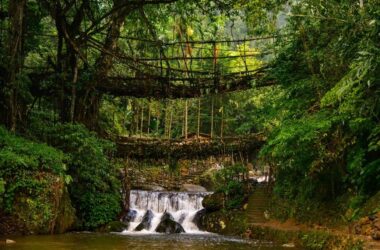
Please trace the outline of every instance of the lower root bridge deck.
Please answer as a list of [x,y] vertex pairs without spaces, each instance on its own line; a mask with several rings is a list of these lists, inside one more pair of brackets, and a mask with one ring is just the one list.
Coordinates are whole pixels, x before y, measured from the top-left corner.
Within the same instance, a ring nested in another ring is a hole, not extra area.
[[252,134],[248,135],[234,137],[198,139],[199,138],[183,139],[152,139],[128,137],[119,137],[117,140],[117,155],[124,158],[147,159],[166,159],[171,158],[176,159],[205,158],[212,156],[224,155],[241,152],[248,152],[260,148],[265,141],[265,137],[261,134]]

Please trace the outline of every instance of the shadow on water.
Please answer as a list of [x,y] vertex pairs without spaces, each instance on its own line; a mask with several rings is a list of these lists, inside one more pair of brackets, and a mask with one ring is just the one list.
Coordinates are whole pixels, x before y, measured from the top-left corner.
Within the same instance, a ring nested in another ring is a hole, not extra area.
[[146,235],[130,235],[108,234],[86,233],[69,233],[71,234],[40,236],[36,236],[16,237],[11,239],[17,240],[15,244],[6,245],[0,245],[0,249],[19,250],[108,250],[130,250],[137,249],[142,250],[146,249],[163,250],[211,250],[215,249],[220,250],[234,250],[259,249],[263,250],[274,249],[286,249],[268,242],[262,242],[247,240],[243,240],[238,238],[226,237],[214,234],[200,235],[185,234],[173,235],[154,234]]

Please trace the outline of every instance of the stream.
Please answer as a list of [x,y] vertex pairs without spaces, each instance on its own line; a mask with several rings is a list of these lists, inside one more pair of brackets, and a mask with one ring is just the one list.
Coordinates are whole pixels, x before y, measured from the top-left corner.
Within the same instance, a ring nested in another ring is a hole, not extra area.
[[0,249],[19,250],[108,250],[131,250],[135,249],[142,250],[183,250],[234,250],[259,249],[263,250],[272,249],[287,249],[272,244],[268,242],[262,242],[242,240],[237,238],[228,237],[212,234],[174,234],[170,235],[160,234],[133,235],[111,234],[83,233],[70,233],[68,234],[58,235],[36,236],[17,237],[13,238],[17,243],[4,246],[0,245]]

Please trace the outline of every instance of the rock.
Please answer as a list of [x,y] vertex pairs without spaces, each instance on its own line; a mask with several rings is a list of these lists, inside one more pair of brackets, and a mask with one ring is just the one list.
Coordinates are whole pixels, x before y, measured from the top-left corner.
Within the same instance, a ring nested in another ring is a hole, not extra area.
[[198,228],[201,228],[201,220],[204,215],[205,217],[206,211],[206,209],[201,209],[203,210],[199,210],[194,216],[192,222],[196,225],[197,225]]
[[373,231],[372,235],[371,236],[373,240],[380,240],[380,232],[378,229],[377,231]]
[[60,203],[59,202],[58,214],[55,225],[54,230],[55,233],[60,234],[64,233],[70,230],[74,225],[77,220],[75,213],[76,212],[74,207],[72,206],[69,194],[66,187],[65,189],[64,187],[64,192],[62,195]]
[[122,220],[124,223],[128,223],[134,220],[135,219],[137,215],[137,211],[135,210],[133,210],[129,209],[127,213],[123,218]]
[[287,244],[283,244],[282,247],[289,248],[294,248],[295,246],[295,244],[293,243],[285,243]]
[[102,231],[105,232],[123,232],[123,231],[128,229],[128,225],[125,223],[118,221],[111,221],[113,222],[109,222]]
[[13,244],[17,242],[15,241],[10,239],[6,239],[5,243],[8,244]]
[[202,203],[203,207],[208,211],[206,212],[211,212],[221,210],[224,206],[224,194],[222,193],[214,193],[210,195],[208,195],[203,199]]
[[162,216],[161,221],[157,227],[155,231],[159,233],[167,233],[171,234],[176,233],[184,233],[185,231],[182,226],[178,223],[174,221],[174,219],[170,213],[164,212],[166,213]]
[[372,239],[376,240],[380,240],[380,213],[378,213],[372,223],[372,233],[371,235]]
[[375,218],[371,221],[373,221],[372,223],[374,227],[380,230],[380,212],[379,212],[374,216]]
[[151,184],[148,184],[144,185],[140,187],[142,190],[153,191],[165,191],[166,189],[164,187],[157,185],[152,184],[150,185]]
[[371,222],[367,216],[362,218],[356,223],[356,224],[354,228],[355,232],[355,234],[368,235],[371,229]]
[[202,186],[191,184],[183,184],[181,187],[181,191],[192,192],[207,192],[206,188],[205,188]]
[[241,211],[231,211],[222,210],[210,213],[208,212],[203,215],[199,221],[198,228],[201,230],[226,235],[232,235],[230,234],[239,235],[243,235],[247,228],[246,219],[245,213]]
[[145,214],[143,218],[141,223],[135,228],[135,231],[141,231],[145,229],[145,230],[149,230],[149,229],[151,226],[151,222],[154,216],[153,212],[150,210],[148,210]]
[[355,223],[354,229],[355,233],[363,235],[370,236],[375,240],[380,240],[380,212],[362,218]]

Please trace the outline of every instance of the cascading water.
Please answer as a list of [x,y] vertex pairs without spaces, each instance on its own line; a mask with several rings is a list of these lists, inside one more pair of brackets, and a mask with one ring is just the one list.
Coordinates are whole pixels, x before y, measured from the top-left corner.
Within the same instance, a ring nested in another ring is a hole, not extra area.
[[192,233],[201,233],[197,226],[193,221],[197,212],[203,209],[202,202],[203,198],[207,195],[212,193],[208,192],[173,192],[151,191],[132,190],[130,193],[130,209],[127,216],[129,222],[129,226],[125,233],[129,233],[139,231],[145,233],[153,233],[159,231],[162,227],[161,223],[166,219],[170,220],[168,224],[173,227],[178,228],[181,232]]

